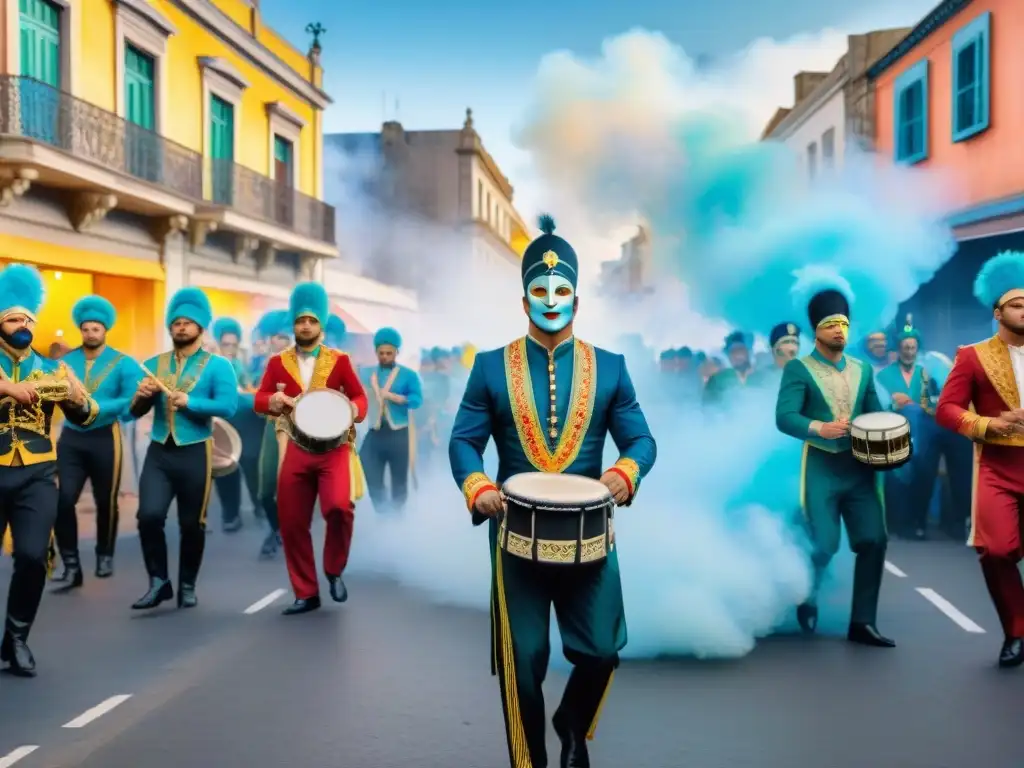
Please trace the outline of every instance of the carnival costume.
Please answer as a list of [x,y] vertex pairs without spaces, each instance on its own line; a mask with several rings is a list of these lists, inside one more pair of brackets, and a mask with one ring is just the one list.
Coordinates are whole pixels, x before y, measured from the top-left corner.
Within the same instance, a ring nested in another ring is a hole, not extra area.
[[[513,475],[531,472],[562,473],[600,479],[605,442],[610,434],[621,454],[612,470],[624,477],[632,499],[655,460],[656,446],[636,397],[624,358],[570,336],[550,350],[533,333],[559,334],[572,323],[578,274],[577,255],[567,241],[553,234],[554,222],[542,216],[542,234],[527,247],[522,263],[522,285],[530,308],[531,334],[476,356],[451,435],[449,454],[454,479],[461,488],[476,525],[488,520],[475,509],[478,498],[486,491],[495,491]],[[627,638],[617,552],[613,547],[604,560],[578,567],[542,565],[513,555],[498,546],[498,520],[489,519],[492,560],[492,669],[499,677],[511,767],[547,766],[543,688],[549,657],[549,622],[552,603],[556,609],[565,656],[574,666],[553,722],[562,743],[561,766],[589,765],[585,738],[593,735],[599,710]],[[483,453],[493,437],[499,460],[495,482],[484,473]]]

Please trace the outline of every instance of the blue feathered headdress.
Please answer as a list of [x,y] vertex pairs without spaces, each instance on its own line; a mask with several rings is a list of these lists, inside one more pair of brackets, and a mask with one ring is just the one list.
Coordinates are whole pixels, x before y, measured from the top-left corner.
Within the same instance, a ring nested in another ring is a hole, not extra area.
[[44,288],[42,277],[35,267],[19,264],[13,264],[0,271],[0,322],[13,315],[23,314],[34,321],[43,304]]
[[109,330],[114,327],[117,316],[116,310],[112,303],[102,296],[96,295],[89,295],[76,302],[72,309],[72,320],[75,326],[80,328],[85,322],[97,322]]
[[169,328],[178,319],[187,319],[197,324],[200,328],[205,329],[209,327],[212,321],[212,309],[207,296],[200,288],[189,286],[180,289],[172,296],[167,308],[166,323]]
[[214,322],[212,332],[213,338],[219,342],[225,335],[235,335],[240,341],[243,333],[241,324],[235,319],[228,317],[221,317]]
[[389,345],[395,347],[396,350],[401,347],[402,338],[396,329],[389,327],[385,327],[378,330],[375,334],[373,340],[374,347],[378,348],[383,345]]
[[538,221],[542,234],[530,243],[523,255],[521,266],[521,275],[524,292],[532,280],[544,274],[559,275],[565,278],[575,289],[578,282],[578,258],[572,246],[564,239],[554,234],[555,228],[554,218],[544,213]]
[[289,308],[292,320],[296,321],[301,317],[311,317],[317,320],[322,326],[326,325],[329,315],[329,301],[327,293],[323,285],[315,282],[307,282],[296,285],[292,292],[289,303]]
[[335,314],[331,314],[328,319],[325,331],[325,336],[330,346],[339,346],[344,340],[347,332],[347,328],[343,319],[339,316]]
[[1004,251],[988,260],[977,275],[974,286],[974,295],[987,309],[998,308],[1013,298],[1024,297],[1024,253],[1013,251]]
[[275,309],[264,314],[260,319],[257,325],[257,333],[261,338],[268,339],[278,336],[286,336],[290,338],[292,334],[293,323],[289,311],[282,309]]

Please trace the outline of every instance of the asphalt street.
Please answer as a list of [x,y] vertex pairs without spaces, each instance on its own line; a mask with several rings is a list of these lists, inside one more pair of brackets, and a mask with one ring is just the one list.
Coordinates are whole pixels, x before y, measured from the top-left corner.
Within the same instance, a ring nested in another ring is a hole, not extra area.
[[[496,682],[488,673],[488,617],[482,612],[434,606],[417,594],[386,582],[352,580],[350,602],[305,616],[285,618],[279,612],[290,598],[282,563],[256,561],[259,533],[251,529],[230,537],[217,532],[209,538],[197,610],[133,614],[128,607],[146,587],[137,542],[130,534],[119,542],[118,573],[109,581],[91,580],[75,595],[47,595],[31,644],[41,669],[34,681],[0,676],[0,768],[167,768],[245,765],[249,768],[506,768],[507,762]],[[745,659],[728,662],[666,661],[625,663],[618,674],[591,752],[595,768],[869,768],[1019,768],[1021,673],[997,671],[993,665],[1000,639],[973,554],[958,544],[893,542],[881,608],[881,628],[900,642],[896,651],[856,648],[837,638],[778,637],[763,642]],[[549,678],[549,702],[557,698],[565,676],[554,671]],[[8,584],[10,560],[0,560],[0,584]]]

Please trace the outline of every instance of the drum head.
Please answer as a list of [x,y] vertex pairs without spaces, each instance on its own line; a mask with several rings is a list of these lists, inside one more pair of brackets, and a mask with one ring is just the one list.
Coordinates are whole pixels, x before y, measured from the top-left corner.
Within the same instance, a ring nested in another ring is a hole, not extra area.
[[230,423],[218,417],[213,417],[212,422],[213,454],[212,459],[214,469],[224,469],[233,467],[237,462],[241,454],[241,438],[237,431]]
[[332,390],[313,390],[302,395],[296,401],[292,417],[296,427],[309,437],[315,439],[328,440],[337,438],[347,432],[353,423],[350,401],[342,393]]
[[908,419],[900,414],[891,412],[876,412],[859,415],[851,423],[851,428],[872,432],[898,430],[909,425]]
[[560,504],[586,504],[603,501],[611,496],[606,486],[597,480],[577,475],[568,474],[535,472],[514,475],[504,482],[502,490],[509,496],[527,501]]

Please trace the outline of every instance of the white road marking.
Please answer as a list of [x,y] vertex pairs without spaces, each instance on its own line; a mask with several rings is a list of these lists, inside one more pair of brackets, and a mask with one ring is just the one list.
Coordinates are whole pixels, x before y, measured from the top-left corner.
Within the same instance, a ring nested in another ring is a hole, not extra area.
[[248,615],[254,614],[271,605],[287,593],[285,589],[277,589],[272,592],[251,605],[243,612]]
[[62,726],[64,728],[81,728],[101,717],[132,697],[129,693],[110,697],[94,707],[87,710],[77,717]]
[[984,634],[985,630],[961,612],[952,604],[932,589],[928,588],[916,588],[917,591],[943,613],[951,620],[967,632],[977,634]]
[[885,570],[894,576],[901,578],[906,578],[908,575],[890,561],[885,561]]
[[22,746],[15,749],[6,755],[0,758],[0,768],[9,768],[22,759],[40,748],[38,745],[30,745],[28,746]]

